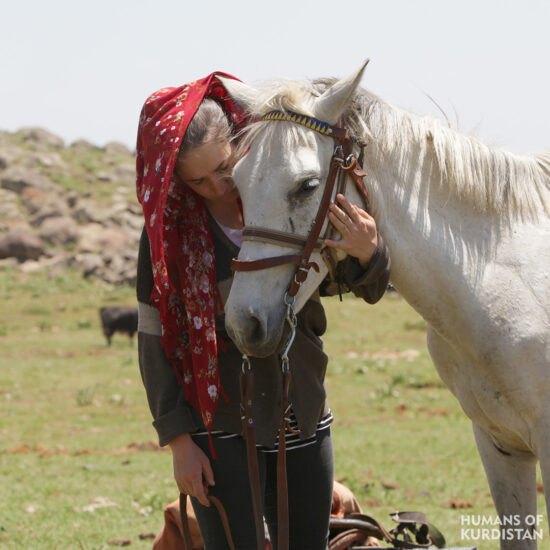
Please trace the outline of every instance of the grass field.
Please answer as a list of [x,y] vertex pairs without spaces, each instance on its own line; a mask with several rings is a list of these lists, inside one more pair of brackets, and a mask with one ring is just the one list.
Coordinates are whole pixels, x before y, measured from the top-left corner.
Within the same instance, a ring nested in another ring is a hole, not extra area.
[[[127,538],[133,549],[151,548],[150,536],[163,526],[163,507],[177,496],[168,452],[158,450],[137,365],[136,348],[129,345],[127,337],[116,335],[111,348],[107,347],[99,325],[98,308],[103,305],[136,303],[133,290],[80,279],[74,273],[52,279],[42,275],[0,270],[0,295],[4,313],[0,319],[0,549],[107,549]],[[421,510],[446,535],[448,546],[475,544],[461,538],[461,523],[477,515],[496,517],[469,423],[458,404],[441,383],[425,349],[425,324],[403,300],[390,294],[374,307],[350,298],[325,300],[330,325],[325,341],[330,360],[327,385],[335,419],[333,430],[336,452],[336,477],[354,490],[366,512],[390,527],[389,513],[396,510]],[[550,548],[546,517],[541,550]],[[480,549],[498,548],[496,542],[477,543]],[[539,494],[539,513],[545,514],[543,495]]]

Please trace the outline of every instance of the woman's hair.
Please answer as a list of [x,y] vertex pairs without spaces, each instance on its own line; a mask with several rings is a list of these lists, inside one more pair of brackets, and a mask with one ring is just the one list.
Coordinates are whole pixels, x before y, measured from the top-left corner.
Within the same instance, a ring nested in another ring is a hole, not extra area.
[[186,133],[179,150],[179,160],[191,150],[206,143],[212,142],[217,143],[225,142],[230,140],[232,135],[232,126],[227,116],[219,104],[214,99],[206,98],[202,102],[188,126]]

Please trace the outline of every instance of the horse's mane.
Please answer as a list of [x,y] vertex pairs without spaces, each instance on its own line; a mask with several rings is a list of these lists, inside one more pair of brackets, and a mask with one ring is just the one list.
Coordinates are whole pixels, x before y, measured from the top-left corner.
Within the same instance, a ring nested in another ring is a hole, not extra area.
[[[360,142],[376,143],[375,152],[381,159],[390,155],[394,159],[398,159],[397,170],[407,170],[407,163],[402,161],[412,154],[430,156],[436,163],[441,175],[440,183],[476,211],[501,215],[534,215],[543,208],[550,215],[550,152],[525,155],[518,155],[485,145],[474,137],[465,135],[443,126],[438,120],[428,117],[421,117],[394,107],[366,90],[359,88],[344,116],[347,127]],[[313,101],[337,80],[319,79],[311,82],[279,81],[263,87],[251,110],[253,115],[258,118],[272,110],[293,111],[313,117]],[[245,130],[246,136],[242,143],[245,148],[262,133],[265,138],[275,125],[267,122],[254,122]],[[301,133],[297,125],[287,124],[289,132],[285,132],[286,145],[295,144]]]

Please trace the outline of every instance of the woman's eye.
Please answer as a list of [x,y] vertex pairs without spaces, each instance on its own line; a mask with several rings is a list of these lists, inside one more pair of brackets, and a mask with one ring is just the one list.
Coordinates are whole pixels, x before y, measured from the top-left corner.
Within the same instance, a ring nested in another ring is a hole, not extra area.
[[299,193],[303,193],[306,194],[311,192],[315,190],[320,184],[320,182],[318,178],[309,178],[301,182],[299,189]]

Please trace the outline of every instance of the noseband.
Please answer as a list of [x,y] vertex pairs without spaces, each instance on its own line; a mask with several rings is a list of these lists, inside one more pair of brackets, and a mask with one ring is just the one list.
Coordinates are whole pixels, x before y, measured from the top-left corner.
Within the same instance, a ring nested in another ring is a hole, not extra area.
[[[277,256],[254,260],[243,260],[233,259],[231,267],[233,271],[255,271],[288,264],[295,264],[296,268],[287,290],[287,298],[293,299],[312,268],[319,273],[319,265],[315,262],[310,262],[310,256],[315,251],[321,251],[323,244],[319,237],[326,218],[337,179],[339,183],[337,191],[343,193],[345,187],[346,173],[351,176],[368,206],[368,194],[362,179],[366,175],[352,151],[353,139],[341,119],[336,126],[308,116],[291,112],[271,111],[262,117],[262,121],[287,121],[295,123],[334,139],[335,147],[330,163],[330,167],[322,198],[309,235],[305,237],[276,230],[251,226],[244,227],[242,236],[243,240],[258,241],[301,249],[301,253]],[[332,271],[335,263],[330,253],[323,257]]]

